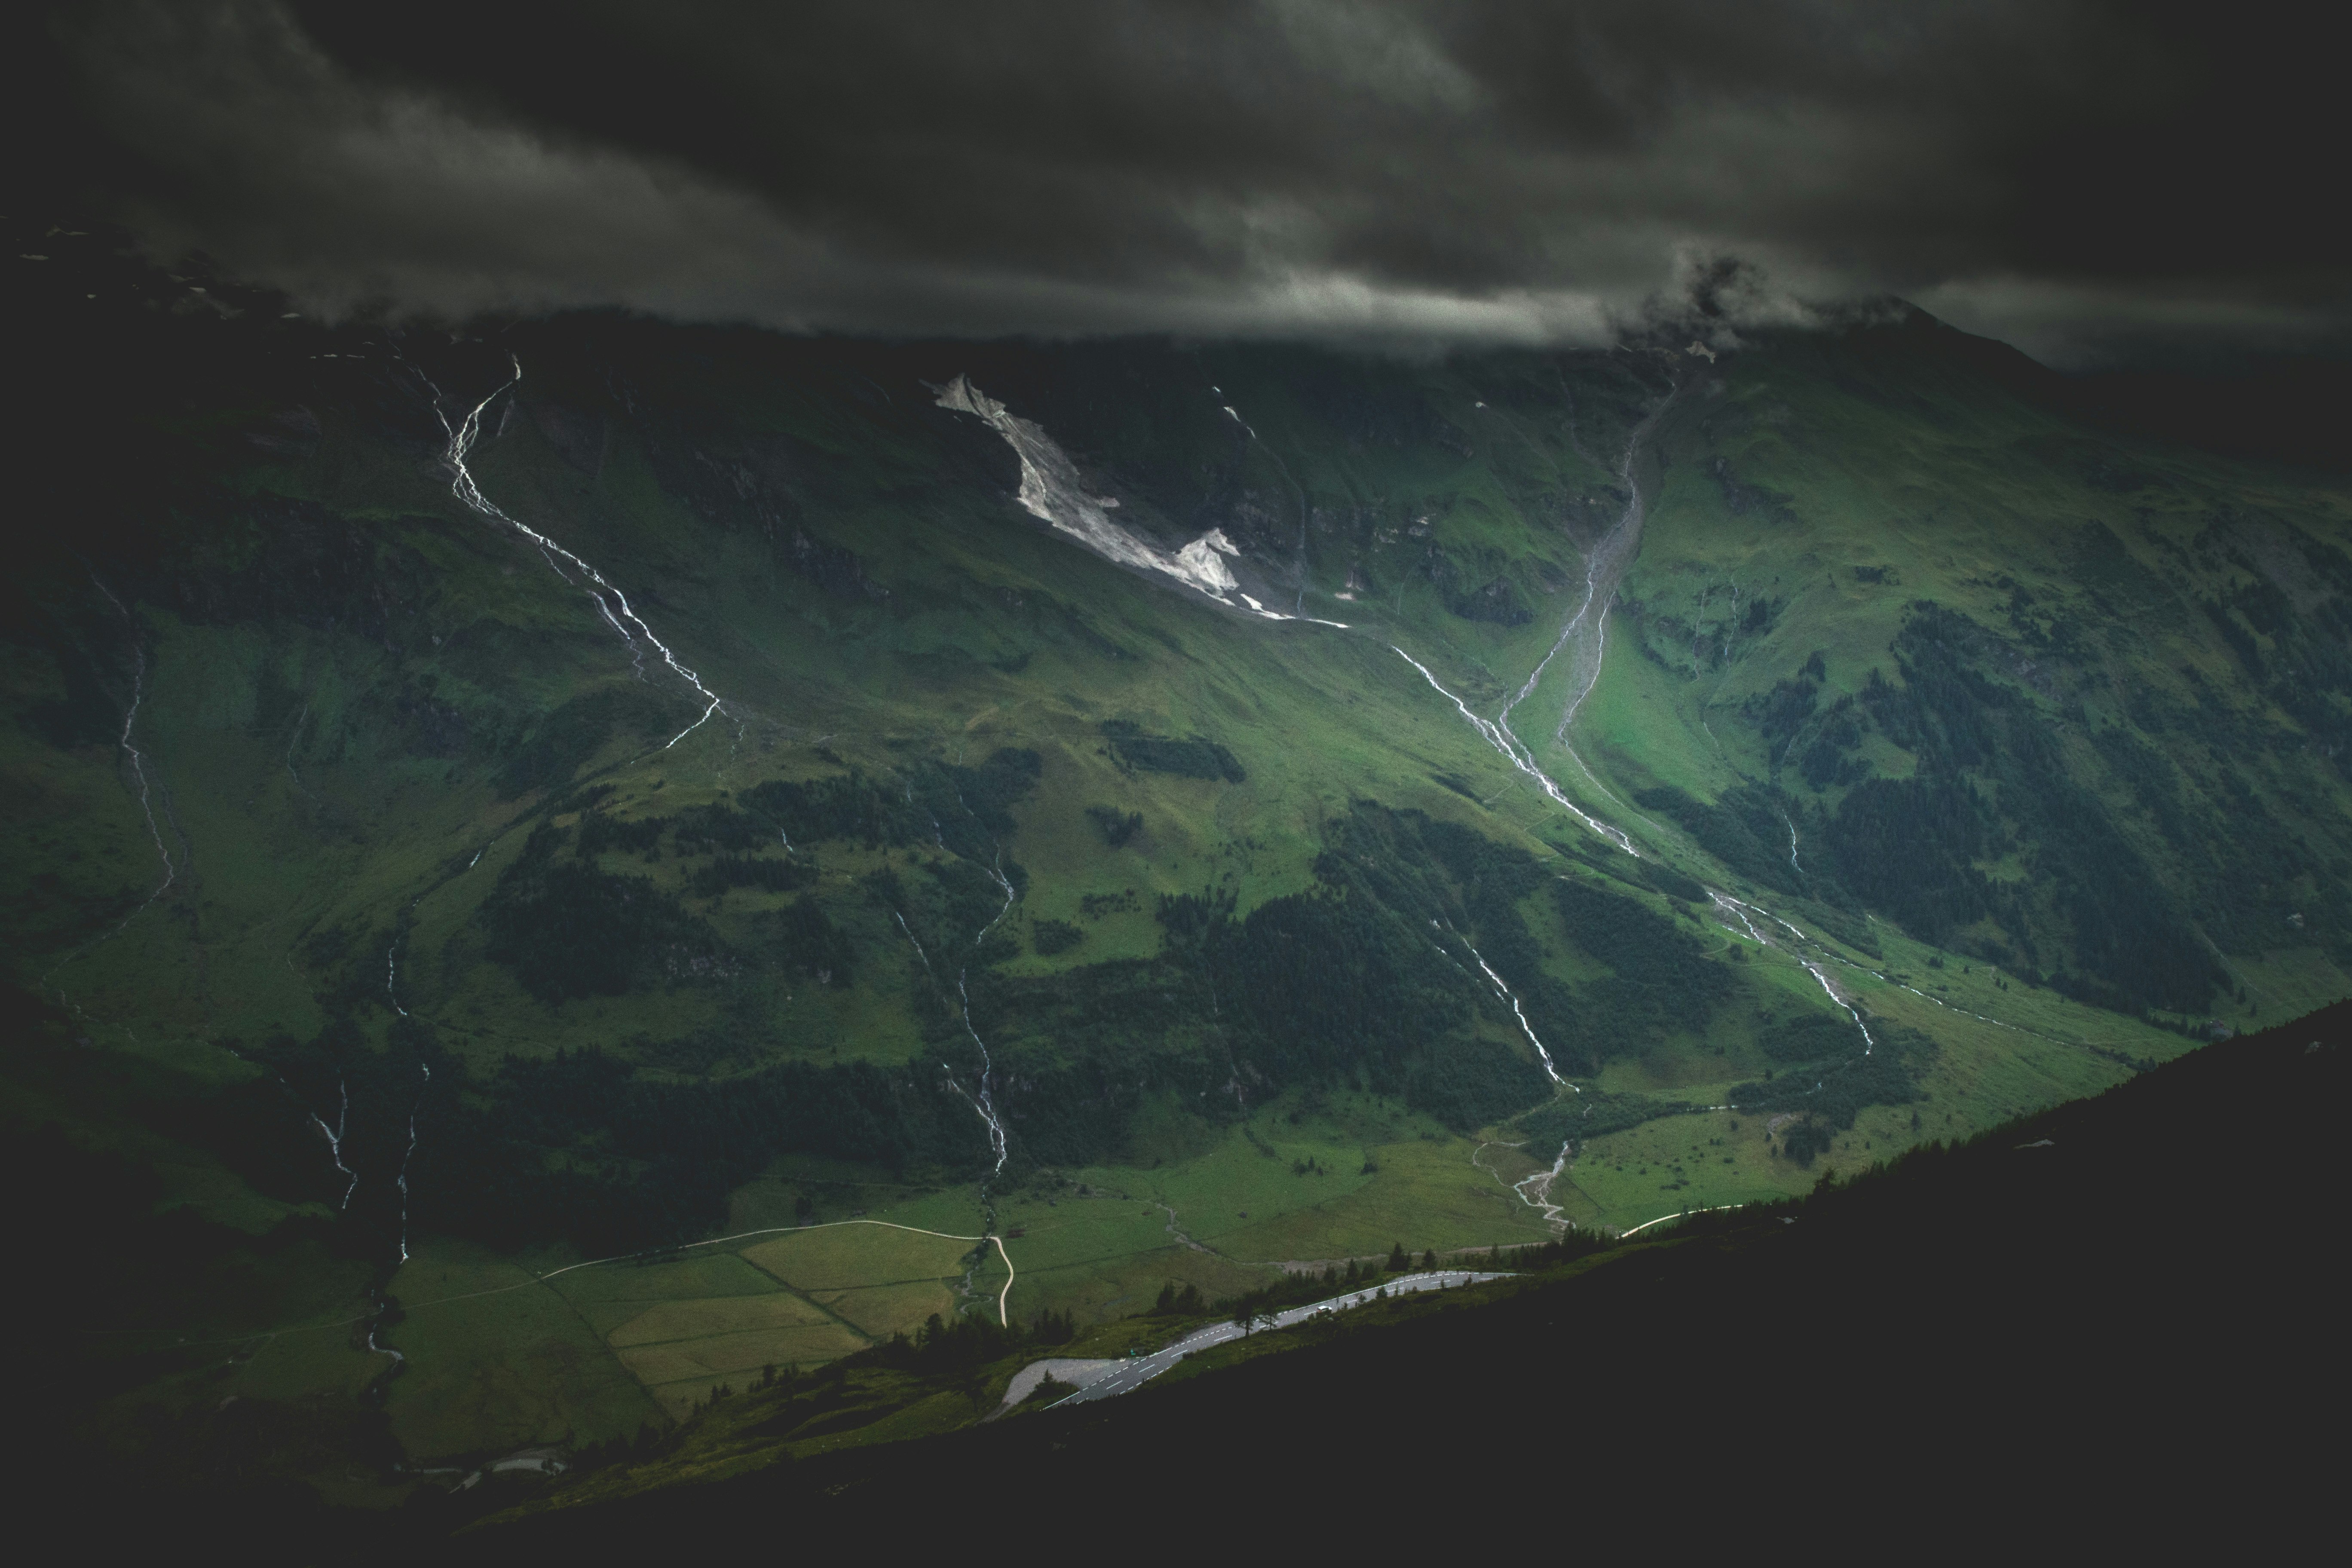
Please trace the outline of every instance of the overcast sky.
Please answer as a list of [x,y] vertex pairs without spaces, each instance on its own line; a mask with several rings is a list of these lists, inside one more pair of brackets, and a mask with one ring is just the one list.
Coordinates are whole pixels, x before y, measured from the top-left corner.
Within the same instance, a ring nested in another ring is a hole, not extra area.
[[445,314],[613,302],[685,318],[899,333],[1114,332],[1598,342],[1710,297],[1718,330],[1814,318],[1891,291],[2062,365],[2209,346],[2287,351],[2342,340],[2352,313],[2337,56],[2263,7],[2032,3],[1878,6],[1765,0],[1408,4],[1315,0],[603,3],[418,0],[372,5],[184,1],[58,5],[31,68],[44,79],[45,161],[84,210],[124,222],[162,255],[195,247],[330,311],[369,299]]

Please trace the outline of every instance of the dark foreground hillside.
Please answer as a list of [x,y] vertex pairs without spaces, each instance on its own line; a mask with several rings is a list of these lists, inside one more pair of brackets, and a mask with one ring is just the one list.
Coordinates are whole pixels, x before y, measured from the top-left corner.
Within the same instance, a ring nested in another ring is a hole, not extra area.
[[[1679,1233],[1506,1287],[1370,1310],[1319,1342],[1111,1401],[929,1439],[779,1464],[729,1481],[473,1524],[457,1542],[487,1561],[595,1559],[664,1543],[760,1539],[810,1546],[966,1538],[998,1528],[1059,1541],[1099,1528],[1174,1530],[1202,1545],[1293,1521],[1310,1537],[1395,1525],[1513,1535],[1546,1516],[1569,1535],[1618,1530],[1623,1513],[1705,1514],[1830,1550],[1851,1530],[1893,1512],[1938,1540],[2008,1519],[2095,1527],[2107,1540],[2228,1513],[2240,1542],[2257,1542],[2309,1511],[2343,1394],[2340,1220],[2352,1005],[2196,1052],[2107,1093],[1823,1187],[1804,1201],[1688,1221]],[[414,1508],[391,1529],[324,1511],[278,1520],[247,1502],[237,1526],[250,1542],[285,1529],[291,1553],[342,1562],[373,1545],[446,1551],[457,1514]],[[135,1479],[91,1478],[136,1497]]]
[[784,1508],[803,1529],[859,1531],[915,1500],[941,1521],[1013,1510],[1106,1516],[1160,1506],[1268,1521],[1450,1523],[1537,1511],[1669,1508],[1747,1497],[1772,1527],[1821,1540],[1898,1497],[1936,1497],[1949,1526],[2018,1510],[2116,1513],[2105,1528],[2132,1530],[2208,1507],[2240,1509],[2248,1542],[2304,1510],[2345,1393],[2340,1262],[2352,1004],[2200,1051],[2115,1089],[1948,1149],[1935,1146],[1792,1204],[1690,1222],[1675,1239],[1632,1247],[1481,1304],[1470,1295],[1211,1375],[1004,1427],[799,1463],[740,1481],[534,1518],[488,1532],[501,1552],[719,1527]]
[[1566,1531],[1577,1514],[1750,1500],[1756,1524],[1831,1543],[1843,1524],[1903,1497],[1937,1499],[1944,1529],[2016,1510],[2114,1514],[2104,1529],[2131,1531],[2209,1507],[2241,1510],[2247,1542],[2303,1511],[2344,1395],[2340,1261],[2352,1004],[2210,1047],[2116,1088],[1949,1149],[1935,1146],[1792,1204],[1688,1223],[1681,1235],[1511,1288],[1498,1300],[1428,1300],[1318,1345],[1123,1398],[918,1444],[854,1450],[719,1484],[491,1525],[485,1545],[498,1554],[696,1533],[787,1516],[795,1532],[867,1531],[911,1509],[949,1532],[1004,1512],[1075,1525],[1157,1511],[1356,1531],[1381,1520],[1438,1529],[1556,1510]]

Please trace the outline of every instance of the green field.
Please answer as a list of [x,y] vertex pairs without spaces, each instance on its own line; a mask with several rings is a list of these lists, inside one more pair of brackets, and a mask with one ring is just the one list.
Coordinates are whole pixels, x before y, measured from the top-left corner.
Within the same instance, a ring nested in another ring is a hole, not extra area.
[[403,1447],[422,1458],[478,1458],[530,1446],[631,1433],[642,1423],[660,1419],[653,1401],[613,1353],[595,1324],[566,1297],[534,1281],[530,1269],[459,1243],[422,1247],[392,1281],[409,1316],[383,1337],[408,1357],[405,1372],[393,1383],[387,1407]]
[[633,1436],[641,1423],[681,1415],[720,1383],[744,1386],[765,1368],[821,1365],[968,1305],[990,1308],[1004,1277],[1000,1264],[975,1270],[971,1297],[960,1291],[972,1243],[854,1221],[647,1259],[572,1266],[551,1260],[538,1271],[444,1243],[420,1251],[393,1280],[406,1316],[384,1339],[413,1359],[409,1371],[393,1384],[392,1414],[403,1443],[420,1455],[454,1456],[553,1441],[588,1442]]

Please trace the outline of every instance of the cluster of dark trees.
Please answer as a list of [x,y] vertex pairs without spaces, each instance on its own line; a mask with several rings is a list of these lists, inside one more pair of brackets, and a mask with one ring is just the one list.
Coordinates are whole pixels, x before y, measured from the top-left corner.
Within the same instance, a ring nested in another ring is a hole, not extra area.
[[[737,952],[703,920],[646,878],[604,870],[590,846],[614,843],[613,828],[637,829],[646,824],[618,824],[593,811],[583,815],[572,853],[565,853],[572,831],[541,822],[478,911],[489,957],[509,966],[530,994],[551,1004],[582,996],[614,994],[694,976],[736,973],[748,962],[847,982],[852,966],[849,944],[817,905],[806,899],[762,916],[771,936],[755,953]],[[804,861],[721,853],[689,875],[688,890],[707,896],[746,885],[781,892],[814,882],[815,870]],[[621,840],[656,851],[659,835],[624,834]],[[709,843],[709,835],[690,838],[684,818],[679,819],[680,845]]]
[[936,1376],[971,1370],[1027,1347],[1047,1348],[1069,1343],[1077,1334],[1074,1316],[1046,1310],[1026,1324],[1003,1325],[983,1312],[962,1312],[949,1320],[934,1312],[911,1338],[899,1333],[852,1358],[854,1362]]
[[1268,901],[1237,920],[1231,894],[1164,897],[1159,910],[1168,956],[1202,1007],[1235,1038],[1236,1051],[1276,1083],[1357,1077],[1376,1092],[1397,1094],[1456,1125],[1479,1125],[1541,1096],[1546,1083],[1538,1068],[1466,1027],[1481,1010],[1501,1008],[1484,979],[1474,979],[1466,951],[1450,957],[1432,942],[1431,923],[1466,925],[1470,918],[1435,849],[1444,824],[1360,802],[1353,813],[1329,828],[1330,847],[1316,861],[1317,884],[1304,893]]
[[[303,1042],[283,1037],[239,1049],[269,1070],[240,1086],[159,1101],[152,1114],[159,1130],[211,1151],[267,1196],[334,1206],[324,1241],[347,1256],[378,1259],[389,1252],[401,1228],[463,1237],[506,1250],[561,1239],[594,1257],[634,1253],[709,1235],[725,1219],[729,1194],[791,1151],[959,1177],[982,1170],[986,1153],[968,1104],[953,1095],[928,1058],[895,1069],[864,1062],[825,1067],[789,1061],[713,1082],[659,1079],[601,1050],[561,1051],[548,1059],[509,1058],[490,1073],[471,1072],[418,1020],[401,1019],[381,1050],[346,1020]],[[320,1127],[341,1131],[340,1149],[330,1145]]]
[[1159,1316],[1199,1316],[1210,1310],[1197,1285],[1187,1282],[1180,1289],[1176,1281],[1169,1281],[1163,1285],[1149,1315]]
[[2015,933],[2028,925],[1968,862],[1998,827],[1984,800],[1962,777],[1979,771],[1997,785],[2000,813],[2034,848],[2034,868],[2071,925],[2074,952],[2086,979],[2139,1004],[2183,1012],[2200,1010],[2225,977],[2178,904],[2092,793],[2068,776],[2054,731],[2031,703],[1968,667],[1967,654],[1985,635],[1968,618],[1925,602],[1916,606],[1893,645],[1904,684],[1874,679],[1863,691],[1864,707],[1894,741],[1919,757],[1919,776],[1907,782],[1878,781],[1855,793],[1884,792],[1858,812],[1850,797],[1826,826],[1825,842],[1844,881],[1927,940],[1937,941],[1962,919],[1988,911]]
[[[751,825],[763,843],[785,837],[794,843],[851,838],[873,847],[938,842],[958,856],[984,860],[993,858],[997,841],[1017,827],[1009,809],[1034,791],[1043,768],[1040,753],[1024,748],[1001,748],[975,766],[921,758],[906,763],[889,785],[879,784],[856,770],[804,782],[770,781],[743,793],[736,817]],[[716,814],[728,808],[714,806],[704,811]]]
[[1032,925],[1032,944],[1040,955],[1055,955],[1075,947],[1084,940],[1085,932],[1083,929],[1070,922],[1053,920],[1039,920]]
[[[1252,1100],[1292,1083],[1347,1081],[1401,1098],[1457,1126],[1479,1126],[1547,1097],[1542,1070],[1501,1041],[1518,1033],[1507,1003],[1476,968],[1479,957],[1503,976],[1563,1070],[1590,1072],[1612,1056],[1645,1047],[1668,1031],[1698,1028],[1732,990],[1732,978],[1685,926],[1580,874],[1564,879],[1529,854],[1422,814],[1360,801],[1328,826],[1313,888],[1240,914],[1227,891],[1162,897],[1155,911],[1167,934],[1159,958],[1091,964],[1048,980],[1024,980],[974,968],[968,977],[973,1023],[1018,1077],[1006,1099],[1016,1136],[1031,1157],[1050,1163],[1078,1163],[1116,1151],[1118,1131],[1142,1094],[1169,1089],[1212,1115],[1235,1106],[1227,1086],[1238,1080]],[[1572,938],[1615,973],[1575,988],[1551,978],[1520,907],[1530,897],[1552,902]]]
[[[1350,1291],[1378,1288],[1391,1277],[1413,1271],[1417,1263],[1400,1241],[1394,1244],[1385,1262],[1352,1260],[1318,1270],[1297,1270],[1273,1284],[1218,1300],[1211,1310],[1248,1330],[1262,1321],[1269,1321],[1282,1309],[1308,1304]],[[1440,1264],[1434,1250],[1423,1253],[1418,1267],[1434,1270]],[[1186,1299],[1198,1302],[1198,1292],[1188,1287]],[[1167,1300],[1172,1286],[1161,1294]]]
[[737,953],[703,921],[647,879],[603,869],[597,857],[614,851],[658,859],[665,837],[679,857],[711,857],[688,875],[688,892],[714,898],[738,887],[782,893],[814,884],[815,867],[788,846],[852,837],[872,844],[936,841],[954,857],[931,870],[951,907],[950,923],[976,931],[1003,909],[1001,877],[1018,888],[1026,875],[996,847],[1014,825],[1007,808],[1033,790],[1043,763],[1034,751],[1007,748],[973,768],[929,760],[909,764],[894,795],[854,771],[804,783],[771,781],[744,793],[740,807],[723,802],[688,807],[672,816],[618,820],[595,807],[610,786],[591,786],[561,804],[582,809],[577,832],[541,821],[479,911],[489,957],[509,966],[532,995],[551,1004],[580,996],[617,994],[667,981],[734,973],[748,964],[772,963],[846,985],[853,965],[849,946],[821,910],[806,900],[771,919],[778,948],[762,953]]
[[1830,1151],[1839,1128],[1809,1115],[1783,1129],[1777,1154],[1809,1169],[1816,1157]]
[[583,860],[609,852],[635,853],[649,860],[658,858],[660,842],[672,819],[659,816],[633,819],[619,819],[592,808],[583,810],[577,829],[577,852]]
[[520,983],[541,1001],[554,1003],[576,996],[618,994],[655,980],[666,968],[719,952],[722,944],[705,921],[683,910],[676,899],[644,878],[609,873],[579,858],[559,858],[570,834],[543,821],[529,837],[521,853],[503,870],[492,894],[479,909],[488,957],[511,968]]
[[1707,959],[1706,947],[1696,935],[1643,904],[1612,895],[1592,882],[1562,879],[1552,883],[1554,900],[1571,941],[1612,969],[1612,975],[1584,986],[1578,1032],[1569,1037],[1595,1066],[1607,1056],[1635,1049],[1672,1031],[1703,1032],[1715,1009],[1734,988],[1730,975]]
[[[1501,845],[1458,825],[1361,805],[1332,831],[1333,846],[1317,862],[1318,879],[1334,894],[1321,924],[1347,918],[1369,928],[1374,908],[1391,917],[1378,929],[1392,944],[1384,952],[1365,930],[1359,949],[1433,980],[1459,978],[1485,1006],[1507,1007],[1469,967],[1447,968],[1429,928],[1466,945],[1454,950],[1468,961],[1467,944],[1508,984],[1525,1015],[1562,1070],[1590,1073],[1612,1057],[1643,1049],[1671,1031],[1700,1029],[1733,989],[1729,975],[1708,959],[1704,943],[1675,921],[1591,879],[1559,873],[1517,848]],[[1519,907],[1530,896],[1549,897],[1570,941],[1612,973],[1575,987],[1551,977]],[[1283,924],[1268,920],[1265,946],[1303,950],[1310,936],[1302,912],[1286,911]],[[1643,879],[1678,893],[1704,894],[1679,874],[1659,868]],[[1530,1079],[1509,1089],[1517,1106],[1541,1098],[1541,1087]],[[1311,1001],[1318,988],[1313,975],[1302,973],[1291,1005]],[[1375,993],[1366,997],[1366,1010],[1391,1000]],[[1377,1034],[1381,1025],[1367,1016],[1362,1026]]]
[[[1867,904],[1924,941],[1945,945],[1964,929],[1990,920],[2015,943],[1978,941],[1970,948],[1990,961],[2037,969],[2037,908],[2031,887],[1993,882],[1974,863],[2029,845],[2036,880],[2065,923],[2075,967],[2051,975],[2049,984],[2084,1001],[2127,1011],[2201,1011],[2224,976],[2181,909],[2096,796],[2068,775],[2054,730],[2032,701],[1976,668],[1995,639],[1973,620],[1928,601],[1915,604],[1891,646],[1900,681],[1872,669],[1860,694],[1819,704],[1825,671],[1820,656],[1748,705],[1780,769],[1791,759],[1813,792],[1850,785],[1833,812],[1809,799],[1744,785],[1712,807],[1671,790],[1643,791],[1640,803],[1675,818],[1721,860],[1759,883],[1852,910]],[[2121,731],[2095,739],[2105,757],[2137,791],[2175,847],[2196,848],[2203,837],[2182,808],[2169,771]],[[1852,752],[1873,728],[1917,759],[1912,778],[1873,778]],[[2259,841],[2269,816],[2248,795],[2245,830]],[[1790,823],[1802,824],[1802,864],[1781,847]],[[2231,882],[2236,868],[2214,865],[2214,880]]]
[[743,793],[740,803],[778,826],[780,835],[803,842],[839,839],[859,841],[870,848],[917,842],[927,836],[927,822],[902,791],[889,788],[855,769],[803,782],[771,780]]
[[[971,1020],[991,1044],[1017,1161],[1071,1165],[1114,1155],[1144,1099],[1168,1093],[1215,1119],[1293,1082],[1345,1081],[1396,1096],[1459,1127],[1496,1121],[1547,1094],[1541,1070],[1507,1046],[1517,1023],[1470,957],[1470,943],[1508,981],[1564,1068],[1586,1069],[1666,1028],[1697,1027],[1729,978],[1676,923],[1581,875],[1566,879],[1463,827],[1362,802],[1334,826],[1312,889],[1239,916],[1229,893],[1162,899],[1163,953],[1032,980],[998,973],[970,939],[1000,916],[1017,867],[999,868],[991,837],[1038,774],[1034,753],[1004,751],[975,769],[924,763],[988,858],[951,854],[866,879],[866,889],[938,953],[963,945]],[[276,1161],[276,1190],[339,1200],[344,1184],[310,1116],[335,1117],[352,1093],[344,1163],[362,1176],[353,1213],[388,1237],[397,1218],[373,1211],[405,1165],[412,1225],[509,1247],[561,1238],[604,1256],[706,1235],[723,1217],[726,1194],[786,1152],[817,1152],[949,1180],[977,1172],[985,1149],[977,1121],[935,1066],[967,1039],[950,974],[917,1011],[931,1046],[903,1068],[777,1063],[712,1083],[672,1081],[593,1049],[507,1061],[470,1076],[418,1020],[394,1019],[390,1050],[371,1051],[347,1016],[310,1042],[274,1041],[263,1051],[287,1085],[249,1085],[237,1114],[278,1124],[230,1156],[251,1167]],[[811,897],[761,915],[760,935],[733,948],[648,882],[597,865],[604,850],[709,855],[709,868],[782,864],[783,816],[796,846],[893,821],[890,800],[845,773],[633,823],[608,818],[589,797],[576,831],[541,823],[498,884],[481,912],[494,953],[551,1001],[654,982],[667,952],[786,966],[845,985],[861,955]],[[1573,937],[1616,973],[1576,990],[1549,979],[1519,907],[1531,895],[1551,900]],[[726,1042],[696,1038],[673,1052],[681,1065],[719,1060]],[[1057,922],[1037,922],[1041,948],[1063,937]]]
[[1664,1116],[1682,1114],[1698,1109],[1687,1102],[1629,1092],[1612,1092],[1590,1087],[1580,1095],[1555,1097],[1518,1116],[1512,1124],[1528,1137],[1531,1150],[1549,1151],[1637,1126]]
[[688,875],[688,890],[696,896],[715,898],[732,889],[748,887],[772,892],[782,892],[812,885],[817,879],[816,869],[805,861],[749,857],[737,854],[721,854]]
[[1680,826],[1707,852],[1732,870],[1761,885],[1790,893],[1808,891],[1791,863],[1787,847],[1787,827],[1776,800],[1752,786],[1735,787],[1711,805],[1672,785],[1661,785],[1636,792],[1635,804]]
[[1240,784],[1248,775],[1228,748],[1198,735],[1183,739],[1150,735],[1129,721],[1105,721],[1101,727],[1112,754],[1130,768],[1181,776]]
[[1116,848],[1123,846],[1142,827],[1143,820],[1139,812],[1122,813],[1114,808],[1101,805],[1093,805],[1087,808],[1087,815],[1097,826],[1108,847]]
[[550,1059],[509,1058],[491,1079],[427,1103],[409,1174],[415,1224],[509,1247],[561,1236],[592,1255],[625,1252],[710,1233],[725,1217],[728,1194],[787,1152],[814,1152],[905,1170],[918,1166],[950,1174],[977,1173],[984,1154],[969,1105],[953,1094],[926,1060],[891,1070],[868,1062],[824,1067],[787,1061],[711,1083],[649,1080],[623,1060],[595,1051],[561,1052]]
[[1853,1029],[1822,1028],[1808,1018],[1768,1027],[1759,1040],[1776,1060],[1790,1061],[1810,1048],[1822,1053],[1805,1066],[1775,1070],[1764,1079],[1738,1084],[1726,1096],[1730,1104],[1742,1111],[1801,1113],[1801,1120],[1784,1128],[1777,1153],[1807,1167],[1830,1147],[1835,1134],[1852,1128],[1860,1110],[1870,1105],[1905,1105],[1921,1098],[1916,1068],[1937,1050],[1932,1039],[1916,1029],[1872,1018],[1875,1048],[1865,1054]]
[[1757,1033],[1757,1046],[1766,1057],[1777,1063],[1817,1063],[1836,1060],[1853,1053],[1857,1045],[1855,1026],[1841,1013],[1810,1012],[1769,1020]]

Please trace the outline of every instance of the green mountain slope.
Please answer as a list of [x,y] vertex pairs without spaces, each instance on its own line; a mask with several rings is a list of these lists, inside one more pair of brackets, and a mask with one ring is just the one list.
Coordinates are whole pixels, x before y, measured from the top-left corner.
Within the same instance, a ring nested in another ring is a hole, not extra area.
[[[1832,345],[1793,342],[1741,360],[1660,437],[1669,472],[1627,599],[1641,652],[1675,684],[1682,770],[1659,769],[1661,787],[1690,781],[1718,799],[1760,789],[1744,825],[1781,860],[1784,825],[1813,856],[1789,868],[1789,886],[1816,878],[1918,936],[2034,973],[2090,1001],[2191,1013],[2263,994],[2266,962],[2317,970],[2343,954],[2341,757],[2347,716],[2341,495],[2170,450],[2102,441],[1996,389],[1983,348],[1923,324]],[[2288,981],[2273,1007],[2308,999]]]
[[[420,1457],[632,1429],[690,1384],[622,1372],[608,1324],[557,1310],[533,1277],[583,1258],[863,1212],[957,1237],[1006,1232],[1010,1312],[1104,1311],[1172,1276],[1236,1289],[1279,1260],[1522,1239],[1797,1190],[1820,1154],[1875,1153],[2108,1087],[2221,1021],[2291,1013],[2345,988],[2346,496],[2340,484],[2091,434],[2049,411],[2019,365],[1925,320],[1705,356],[1657,348],[1408,363],[1270,346],[864,344],[573,316],[466,335],[311,326],[270,300],[56,242],[16,307],[44,329],[22,471],[32,531],[8,597],[12,1114],[96,1151],[115,1207],[176,1215],[178,1252],[268,1289],[161,1290],[133,1258],[94,1269],[90,1324],[121,1334],[116,1406],[196,1410],[217,1369],[171,1344],[314,1324],[339,1346],[284,1384],[336,1389]],[[434,1405],[371,1343],[483,1356],[515,1390],[499,1410]],[[430,1329],[425,1270],[516,1282],[478,1332]],[[1077,1194],[1123,1208],[1072,1229]]]
[[[1121,1397],[974,1423],[944,1346],[897,1368],[866,1363],[840,1376],[740,1391],[664,1444],[555,1481],[519,1477],[501,1500],[470,1496],[415,1517],[425,1540],[505,1506],[468,1536],[484,1555],[656,1539],[786,1515],[802,1540],[870,1530],[871,1504],[920,1477],[941,1518],[961,1521],[1007,1496],[1054,1497],[1076,1520],[1128,1518],[1137,1475],[1280,1515],[1304,1497],[1558,1487],[1559,1456],[1545,1434],[1565,1425],[1580,1474],[1622,1496],[1655,1483],[1661,1455],[1700,1447],[1691,1430],[1738,1393],[1734,1463],[1705,1490],[1747,1517],[1820,1481],[1819,1445],[1794,1439],[1861,1405],[1898,1429],[1842,1458],[1839,1475],[1866,1499],[1930,1507],[1961,1484],[2000,1500],[2020,1468],[2124,1500],[2186,1472],[2291,1476],[2316,1464],[2277,1413],[2281,1393],[2339,1378],[2322,1258],[2307,1240],[2331,1196],[2347,1010],[2339,1006],[2165,1067],[2117,1089],[1740,1215],[1707,1216],[1595,1253],[1589,1247],[1495,1284],[1412,1295],[1202,1351]],[[2174,1202],[2146,1203],[2176,1163],[2179,1128],[2218,1102],[2276,1105],[2284,1131]],[[1397,1441],[1301,1444],[1280,1463],[1237,1463],[1234,1434],[1298,1424],[1308,1412],[1323,1430],[1397,1433]],[[853,1439],[887,1423],[891,1401],[931,1415],[931,1432],[910,1443]],[[1413,1439],[1467,1418],[1496,1436],[1450,1445]],[[2179,1524],[2179,1510],[2153,1496],[2118,1515]],[[991,1400],[1011,1369],[1055,1347],[1023,1351],[989,1371]],[[2183,1268],[2183,1237],[2209,1237],[2215,1254]],[[1165,1319],[1120,1325],[1139,1337],[1179,1333]],[[2225,1351],[2183,1354],[2184,1338]]]

